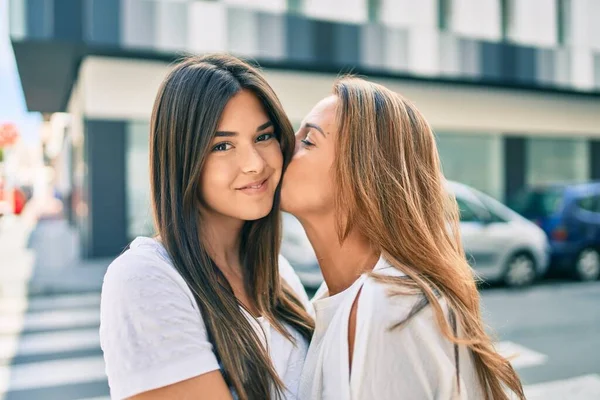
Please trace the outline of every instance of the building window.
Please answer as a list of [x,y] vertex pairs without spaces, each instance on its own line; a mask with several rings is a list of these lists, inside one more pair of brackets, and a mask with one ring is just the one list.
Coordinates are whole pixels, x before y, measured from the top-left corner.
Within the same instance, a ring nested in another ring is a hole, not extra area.
[[452,6],[452,0],[438,0],[438,27],[440,31],[446,31],[450,30],[450,26]]
[[529,185],[539,185],[555,183],[573,183],[585,181],[589,179],[589,160],[588,141],[583,138],[531,138],[527,140],[526,155],[526,183]]
[[571,13],[571,0],[556,0],[557,31],[557,43],[562,46],[563,46],[569,43],[570,39]]
[[511,1],[513,0],[500,0],[501,22],[501,28],[502,40],[506,41],[509,40],[509,34],[510,34],[513,11]]
[[375,22],[379,20],[380,16],[381,0],[368,0],[368,20],[371,22]]
[[130,121],[127,126],[126,149],[126,191],[127,213],[127,235],[130,240],[138,236],[148,236],[153,234],[152,217],[150,203],[149,167],[149,122],[145,121]]
[[436,134],[437,145],[445,177],[473,187],[497,199],[501,199],[503,195],[503,172],[502,141],[500,135],[486,134],[461,134],[444,132]]
[[288,12],[298,14],[302,13],[302,0],[287,0],[287,4]]

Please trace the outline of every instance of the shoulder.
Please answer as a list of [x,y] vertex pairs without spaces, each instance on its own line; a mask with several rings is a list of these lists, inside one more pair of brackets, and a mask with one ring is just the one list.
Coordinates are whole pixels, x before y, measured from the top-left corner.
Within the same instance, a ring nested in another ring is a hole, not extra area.
[[142,244],[136,242],[110,265],[104,278],[101,301],[99,336],[112,397],[123,398],[192,378],[219,368],[202,315],[186,283],[159,247],[149,239]]
[[293,268],[287,259],[283,256],[279,255],[278,259],[279,267],[279,272],[280,276],[291,288],[308,311],[310,307],[310,303],[305,289],[301,281]]
[[118,257],[110,264],[104,277],[101,296],[101,324],[107,326],[122,323],[124,319],[153,319],[166,316],[170,309],[187,310],[198,318],[199,311],[191,291],[184,280],[171,263],[152,242],[152,239],[146,238],[142,245],[135,241],[130,248]]
[[[426,295],[421,291],[409,292],[398,283],[385,282],[370,275],[365,281],[357,306],[359,323],[365,323],[371,326],[387,330],[392,327],[397,327],[393,330],[420,330],[427,330],[434,334],[441,334],[435,315],[434,309]],[[381,269],[375,272],[380,276],[409,279],[404,273],[390,266],[389,268]],[[447,320],[449,313],[448,303],[444,297],[436,297]]]
[[187,287],[183,279],[174,267],[160,244],[153,239],[147,238],[137,238],[131,245],[129,249],[124,252],[110,264],[104,277],[103,286],[103,296],[110,294],[115,290],[125,289],[134,290],[138,288],[155,288],[163,286],[179,287],[181,290],[186,291]]

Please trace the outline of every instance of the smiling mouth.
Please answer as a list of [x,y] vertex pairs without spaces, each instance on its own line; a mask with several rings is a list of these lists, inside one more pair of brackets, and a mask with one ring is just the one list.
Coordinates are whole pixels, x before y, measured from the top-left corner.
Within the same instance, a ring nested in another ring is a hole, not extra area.
[[268,178],[262,181],[256,182],[237,189],[237,190],[249,193],[260,192],[266,188],[267,184]]

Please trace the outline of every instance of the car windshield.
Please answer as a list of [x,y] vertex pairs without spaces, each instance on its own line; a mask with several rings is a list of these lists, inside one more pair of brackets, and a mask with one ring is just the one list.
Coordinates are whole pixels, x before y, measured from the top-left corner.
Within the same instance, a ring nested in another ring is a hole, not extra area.
[[557,212],[561,205],[561,201],[563,194],[563,190],[558,188],[534,189],[524,191],[517,195],[510,205],[512,209],[529,219],[534,218],[547,217]]

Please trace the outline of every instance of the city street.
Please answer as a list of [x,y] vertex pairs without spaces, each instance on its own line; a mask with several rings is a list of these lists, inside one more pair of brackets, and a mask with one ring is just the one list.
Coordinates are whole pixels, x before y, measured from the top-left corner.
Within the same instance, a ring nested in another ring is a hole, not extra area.
[[[588,400],[600,398],[600,311],[597,306],[600,301],[600,283],[582,284],[567,282],[543,283],[527,291],[511,291],[503,289],[484,289],[482,295],[486,319],[500,336],[499,349],[506,354],[517,354],[513,362],[526,384],[529,399],[575,399]],[[98,335],[100,293],[84,293],[32,297],[28,300],[21,298],[5,298],[0,301],[0,399],[5,392],[5,400],[38,399],[57,400],[109,398]]]
[[575,282],[550,281],[541,283],[529,290],[517,292],[500,288],[483,290],[482,294],[485,319],[502,341],[499,347],[505,355],[520,354],[513,362],[527,387],[528,399],[600,399],[600,308],[600,282],[584,284]]
[[[35,221],[26,215],[19,219],[6,219],[0,226],[0,254],[6,255],[0,272],[0,400],[54,400],[107,399],[109,394],[98,333],[99,322],[100,288],[102,277],[109,260],[99,260],[94,263],[80,261],[76,264],[59,267],[58,262],[68,251],[58,245],[69,239],[69,232],[60,220]],[[586,284],[564,280],[552,280],[541,282],[527,290],[511,290],[500,287],[481,289],[484,319],[498,337],[497,349],[507,356],[516,356],[512,361],[526,385],[528,400],[592,400],[600,397],[600,281]]]

